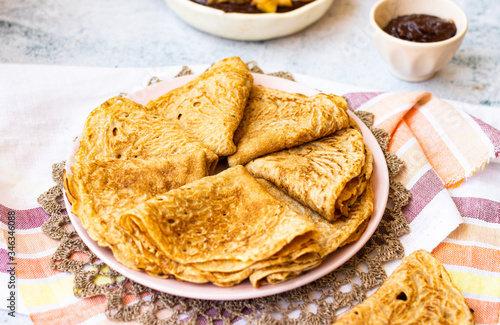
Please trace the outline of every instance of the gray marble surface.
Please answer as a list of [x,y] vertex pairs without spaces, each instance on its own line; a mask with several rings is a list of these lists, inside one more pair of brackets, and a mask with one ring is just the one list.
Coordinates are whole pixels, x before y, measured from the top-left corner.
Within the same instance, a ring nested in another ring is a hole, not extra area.
[[[392,76],[377,54],[370,36],[368,21],[368,14],[375,0],[336,0],[325,16],[319,21],[305,30],[292,36],[266,41],[248,42],[223,39],[195,30],[176,17],[162,0],[89,0],[85,1],[67,0],[0,0],[0,63],[13,63],[116,67],[145,67],[208,64],[229,56],[239,56],[245,61],[255,60],[266,72],[288,71],[367,88],[394,91],[427,90],[443,98],[478,104],[500,107],[500,2],[496,0],[455,0],[467,13],[469,20],[469,29],[464,41],[452,61],[431,80],[419,83],[404,82]],[[15,320],[7,316],[4,310],[0,309],[0,324],[22,324],[31,322],[27,316],[18,315]]]
[[128,67],[143,67],[175,65],[208,64],[229,56],[238,55],[245,61],[255,60],[269,72],[283,70],[300,73],[333,81],[376,89],[393,91],[426,90],[444,98],[477,104],[500,106],[500,77],[499,73],[500,55],[500,3],[496,0],[455,0],[467,13],[469,20],[469,29],[464,41],[452,61],[431,80],[419,83],[410,83],[399,80],[392,76],[377,54],[370,36],[368,21],[368,14],[375,0],[336,0],[323,18],[305,30],[292,36],[266,41],[248,42],[223,39],[198,31],[187,25],[176,16],[162,0],[101,1],[97,0],[80,1],[68,0],[0,0],[0,63],[10,63]]

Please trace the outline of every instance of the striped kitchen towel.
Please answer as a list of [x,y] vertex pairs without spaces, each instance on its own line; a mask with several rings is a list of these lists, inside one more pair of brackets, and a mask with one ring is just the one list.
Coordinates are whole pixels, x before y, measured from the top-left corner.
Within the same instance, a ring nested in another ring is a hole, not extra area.
[[[0,279],[7,279],[9,262],[14,262],[15,268],[16,312],[27,312],[34,324],[78,324],[87,321],[91,324],[100,323],[113,323],[108,321],[104,313],[105,307],[105,296],[100,296],[84,299],[76,298],[73,293],[73,282],[74,278],[72,274],[60,272],[52,269],[48,263],[61,242],[51,239],[42,232],[41,225],[51,217],[40,207],[26,210],[16,210],[10,209],[0,204],[0,226],[2,233],[0,240]],[[15,216],[14,245],[10,246],[6,244],[6,240],[9,236],[8,229],[8,215]],[[15,259],[11,261],[8,256],[11,251],[15,251]],[[7,291],[2,288],[3,293]]]
[[441,261],[475,313],[475,324],[500,324],[500,164],[496,163],[486,165],[490,159],[498,157],[500,150],[500,131],[427,92],[407,93],[354,93],[345,95],[353,109],[369,111],[375,115],[374,127],[383,129],[391,135],[388,149],[405,162],[405,167],[397,178],[412,193],[412,198],[404,211],[412,233],[402,237],[406,255],[420,248],[430,251]]
[[406,186],[415,180],[416,173],[424,173],[432,168],[446,188],[457,187],[466,179],[485,166],[491,158],[495,158],[500,151],[500,141],[498,131],[481,121],[469,115],[427,92],[413,92],[411,93],[363,93],[346,95],[352,108],[372,112],[375,116],[374,127],[382,129],[389,133],[392,139],[389,145],[389,151],[394,152],[405,161],[407,168],[401,179]]
[[485,170],[465,182],[463,186],[449,191],[452,198],[463,219],[463,223],[435,248],[432,252],[443,264],[449,273],[452,280],[462,292],[468,304],[474,311],[476,324],[500,324],[500,188],[500,164],[496,163],[487,166]]

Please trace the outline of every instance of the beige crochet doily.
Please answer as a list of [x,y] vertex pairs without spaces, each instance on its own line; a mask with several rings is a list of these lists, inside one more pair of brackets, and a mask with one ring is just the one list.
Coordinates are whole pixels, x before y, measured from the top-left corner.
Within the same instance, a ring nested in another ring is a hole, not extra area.
[[[101,295],[106,295],[106,315],[111,319],[119,321],[136,321],[147,324],[231,324],[241,319],[247,319],[249,324],[331,324],[335,319],[338,311],[352,307],[364,300],[368,291],[380,285],[386,277],[383,262],[404,258],[404,249],[398,237],[409,232],[407,221],[401,209],[409,202],[410,194],[403,185],[393,180],[404,164],[395,155],[386,151],[390,135],[379,129],[371,128],[373,116],[367,112],[355,112],[370,129],[378,141],[385,154],[389,171],[390,183],[389,201],[382,221],[372,237],[360,251],[346,263],[336,270],[312,283],[285,293],[256,299],[233,301],[208,301],[179,297],[153,290],[128,279],[106,266],[87,247],[72,227],[61,200],[62,196],[62,174],[65,162],[54,164],[52,174],[56,185],[39,197],[38,202],[51,217],[42,227],[44,233],[51,238],[61,242],[50,261],[50,265],[53,269],[74,274],[74,296],[83,298]],[[293,80],[292,74],[279,72],[271,74]],[[254,73],[263,73],[252,61],[249,65]],[[189,68],[184,67],[178,76],[192,73]],[[159,81],[156,77],[151,83]]]

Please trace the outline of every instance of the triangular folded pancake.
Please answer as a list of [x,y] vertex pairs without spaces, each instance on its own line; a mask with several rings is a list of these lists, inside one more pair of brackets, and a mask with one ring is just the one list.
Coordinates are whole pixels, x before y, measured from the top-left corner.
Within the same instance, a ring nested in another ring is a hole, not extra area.
[[[198,283],[211,282],[219,286],[231,286],[239,283],[247,278],[256,287],[268,284],[275,284],[297,276],[306,271],[319,265],[322,257],[326,256],[340,246],[359,225],[371,215],[373,194],[370,182],[365,194],[360,197],[358,202],[354,205],[348,218],[341,218],[332,224],[313,211],[295,201],[269,182],[263,179],[256,180],[275,198],[306,219],[314,223],[319,234],[318,238],[312,236],[308,233],[296,237],[274,255],[256,262],[236,259],[216,259],[204,262],[187,263],[183,264],[173,260],[165,255],[159,250],[140,232],[127,232],[124,243],[117,247],[112,248],[115,256],[120,262],[133,269],[143,269],[155,276],[174,276],[176,279]],[[245,181],[251,181],[248,177]]]
[[[75,175],[65,175],[65,186],[68,197],[73,203],[73,212],[79,216],[90,236],[102,246],[109,246],[117,260],[128,267],[137,270],[144,270],[153,275],[162,277],[175,276],[177,279],[200,283],[209,282],[222,286],[234,285],[242,281],[257,270],[296,261],[312,263],[320,260],[314,230],[299,235],[287,242],[273,255],[261,260],[250,259],[243,261],[237,256],[232,259],[212,260],[207,262],[182,264],[171,259],[150,243],[127,232],[119,224],[121,215],[151,198],[187,183],[196,187],[193,181],[207,175],[204,165],[203,153],[199,152],[198,164],[191,156],[179,155],[138,159],[82,162],[74,165],[73,170]],[[259,184],[240,166],[245,177],[240,178],[237,173],[231,173],[226,177],[219,174],[216,179],[224,178],[229,188],[231,181],[240,179],[244,185],[252,187],[251,180],[256,186],[259,193]],[[309,223],[301,217],[296,215],[298,223],[286,221],[286,212],[276,224],[283,222],[295,231],[301,228],[299,224]],[[281,209],[278,201],[272,199],[264,190],[260,188],[260,194],[265,194],[258,201],[275,203],[275,209]],[[227,222],[226,218],[219,215],[221,222]],[[209,195],[218,195],[216,190]],[[288,211],[289,215],[294,215],[293,211]],[[281,234],[286,232],[279,228]],[[259,258],[265,256],[257,254]]]
[[72,166],[72,174],[64,173],[64,184],[67,196],[72,205],[72,212],[79,217],[83,225],[87,230],[91,238],[97,241],[99,245],[104,246],[112,245],[122,240],[120,230],[116,230],[116,219],[119,213],[130,209],[139,203],[155,196],[199,179],[208,175],[205,153],[201,151],[196,153],[185,155],[158,156],[145,159],[109,160],[94,160],[78,162]]
[[187,131],[219,156],[227,156],[232,154],[237,150],[233,140],[234,133],[243,117],[243,113],[250,91],[253,82],[253,78],[246,64],[236,57],[232,57],[218,62],[206,71],[188,83],[163,95],[147,104],[147,107],[155,110],[167,119],[178,123]]
[[445,269],[437,259],[423,249],[411,254],[403,260],[400,266],[388,277],[377,291],[360,304],[343,315],[334,325],[360,324],[375,325],[393,324],[397,325],[410,324],[474,324],[474,318],[461,293],[454,285]]
[[[249,264],[234,271],[225,268],[233,261],[237,264],[236,260],[214,260],[207,263],[213,266],[214,270],[210,271],[204,270],[200,265],[205,263],[193,263],[181,264],[174,261],[165,256],[160,252],[155,252],[155,256],[146,262],[146,269],[154,269],[158,263],[162,268],[160,272],[156,271],[152,275],[157,276],[162,275],[161,273],[173,275],[176,279],[198,283],[212,282],[214,284],[220,286],[231,286],[239,283],[248,278],[253,274],[258,273],[262,270],[288,265],[297,264],[304,267],[311,265],[318,265],[321,261],[319,255],[317,246],[312,239],[310,244],[303,248],[299,248],[297,252],[291,253],[287,256],[281,256],[281,251],[274,255],[264,260]],[[254,282],[250,279],[253,285],[257,287],[267,283],[259,282]],[[220,270],[217,270],[217,264],[220,264]],[[158,262],[155,262],[155,258],[158,258]],[[131,268],[137,268],[136,265]],[[129,257],[126,262],[130,261]]]
[[191,154],[199,152],[203,152],[206,158],[207,169],[212,173],[218,161],[218,157],[194,137],[188,134],[178,125],[169,121],[149,109],[126,98],[115,97],[108,100],[90,114],[86,121],[80,141],[80,146],[75,156],[75,161],[89,161],[93,159],[107,160],[112,159],[119,159],[123,160],[135,158],[141,159],[153,157],[180,154]]
[[298,236],[290,243],[283,247],[279,252],[268,258],[257,262],[251,260],[245,261],[238,259],[233,259],[213,260],[197,263],[189,263],[189,265],[194,267],[199,270],[210,272],[225,272],[225,273],[241,271],[245,268],[250,267],[255,270],[286,263],[290,263],[295,261],[308,262],[319,260],[319,248],[314,237],[308,236]]
[[362,135],[352,127],[338,131],[334,134],[315,141],[310,142],[297,147],[273,153],[249,162],[246,167],[252,175],[266,179],[277,186],[289,195],[318,213],[330,221],[334,221],[338,215],[335,211],[335,202],[348,181],[360,174],[365,158],[365,153]]
[[347,101],[342,97],[333,95],[321,94],[310,96],[290,93],[257,85],[253,85],[247,105],[245,109],[244,116],[235,134],[234,140],[238,148],[236,152],[227,159],[230,166],[245,164],[255,158],[284,149],[300,145],[304,143],[324,137],[348,126],[349,120],[347,113]]
[[335,222],[330,222],[314,211],[303,205],[289,196],[271,183],[264,179],[258,178],[258,182],[274,197],[285,204],[294,211],[314,222],[318,230],[319,234],[317,241],[319,248],[319,252],[322,258],[334,251],[339,247],[365,222],[369,219],[373,211],[373,183],[369,181],[365,191],[352,206],[347,217],[339,217]]
[[167,274],[173,271],[177,278],[184,279],[202,274],[206,278],[210,272],[199,270],[195,273],[196,264],[220,261],[235,261],[255,263],[275,257],[280,257],[282,252],[290,254],[298,247],[306,247],[304,243],[316,240],[318,234],[315,224],[306,218],[296,213],[273,197],[240,165],[226,170],[214,176],[209,176],[151,199],[122,214],[120,218],[120,225],[128,237],[134,241],[136,246],[142,246],[141,250],[154,249],[157,256],[165,256],[168,261],[184,265],[189,274],[176,273],[175,265],[162,265]]
[[[293,252],[284,248],[274,255],[266,259],[254,263],[235,271],[230,271],[226,269],[227,263],[219,263],[224,261],[212,261],[213,266],[220,264],[220,270],[207,271],[199,269],[201,263],[187,264],[183,265],[187,269],[194,274],[203,274],[206,283],[209,281],[220,286],[224,286],[233,285],[242,281],[248,277],[255,288],[268,283],[264,281],[259,281],[264,275],[262,274],[273,273],[277,271],[271,272],[269,271],[281,269],[290,270],[292,267],[297,273],[299,269],[305,270],[312,265],[316,266],[321,263],[321,259],[318,253],[318,247],[314,240],[310,240],[308,244],[300,248]],[[176,276],[179,280],[186,273]]]

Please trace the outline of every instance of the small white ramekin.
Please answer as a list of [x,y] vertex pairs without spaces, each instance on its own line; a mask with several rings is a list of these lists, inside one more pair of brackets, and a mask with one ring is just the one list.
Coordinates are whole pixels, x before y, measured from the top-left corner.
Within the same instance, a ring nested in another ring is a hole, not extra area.
[[[392,74],[402,80],[414,82],[423,81],[433,77],[435,73],[448,64],[461,44],[468,27],[468,19],[463,10],[451,0],[381,0],[375,4],[370,13],[370,25],[375,46],[383,60],[387,63]],[[391,19],[408,14],[424,14],[433,15],[448,20],[453,20],[457,28],[457,34],[449,39],[437,42],[427,43],[412,42],[396,38],[386,33],[383,29]]]

